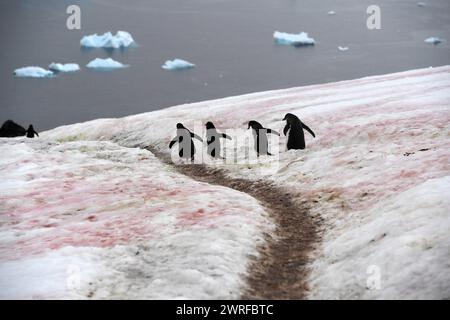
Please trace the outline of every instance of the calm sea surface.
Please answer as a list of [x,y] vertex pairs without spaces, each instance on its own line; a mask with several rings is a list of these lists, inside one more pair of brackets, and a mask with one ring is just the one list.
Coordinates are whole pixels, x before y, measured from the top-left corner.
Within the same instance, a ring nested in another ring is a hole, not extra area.
[[[335,81],[426,67],[450,64],[450,0],[430,0],[425,7],[417,7],[417,1],[397,0],[334,0],[134,0],[46,1],[0,0],[0,88],[0,122],[12,119],[25,126],[31,123],[40,131],[58,126],[97,118],[122,116],[154,110],[174,105],[259,91]],[[103,49],[81,50],[79,42],[83,35],[118,30],[129,31],[140,46],[136,48],[109,52]],[[51,79],[26,79],[13,77],[13,69],[31,65],[46,67],[50,62],[77,62],[83,70],[73,74],[63,74]],[[316,46],[297,48],[275,45],[272,36],[275,30],[295,33],[305,31],[316,40]],[[88,71],[85,66],[91,59],[109,57],[131,66],[125,69],[109,72]],[[167,72],[160,67],[166,59],[181,58],[196,63],[196,68],[180,72]],[[77,3],[81,9],[81,30],[71,31],[66,28],[66,6]],[[369,31],[366,26],[366,8],[375,2],[381,9],[381,30]],[[423,40],[431,35],[443,38],[444,42],[436,46],[427,44]],[[338,51],[338,46],[349,46],[349,51]],[[337,12],[333,17],[326,14],[331,10]]]

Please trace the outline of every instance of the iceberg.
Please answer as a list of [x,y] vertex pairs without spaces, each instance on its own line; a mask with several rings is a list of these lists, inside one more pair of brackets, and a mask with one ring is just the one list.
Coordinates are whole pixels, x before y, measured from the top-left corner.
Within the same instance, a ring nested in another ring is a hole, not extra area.
[[86,66],[88,68],[94,69],[107,71],[110,70],[124,68],[128,66],[119,62],[114,60],[111,58],[104,59],[100,58],[96,58],[88,63]]
[[19,68],[14,71],[14,75],[17,77],[21,77],[40,78],[47,78],[52,76],[54,72],[35,66],[29,66],[27,67]]
[[337,13],[334,11],[330,11],[326,14],[330,15],[334,15]]
[[74,63],[68,63],[66,64],[56,63],[53,62],[48,66],[50,70],[58,72],[74,72],[80,70],[80,68],[78,64]]
[[346,51],[350,48],[348,47],[346,47],[338,46],[338,50],[341,51]]
[[275,41],[279,44],[286,45],[301,46],[306,45],[314,45],[316,41],[312,38],[308,37],[308,35],[306,32],[302,32],[298,34],[293,34],[276,31],[275,31],[273,36],[274,36]]
[[135,42],[131,34],[125,31],[117,31],[116,35],[114,35],[110,32],[107,32],[101,35],[96,34],[85,36],[80,40],[81,47],[98,48],[111,48],[115,49],[120,48],[124,48],[132,46]]
[[437,37],[430,37],[424,40],[425,43],[434,44],[435,44],[435,45],[440,43],[443,41],[439,38]]
[[175,59],[173,60],[167,60],[162,67],[163,69],[170,70],[176,70],[187,69],[195,67],[195,64],[189,62],[181,59]]

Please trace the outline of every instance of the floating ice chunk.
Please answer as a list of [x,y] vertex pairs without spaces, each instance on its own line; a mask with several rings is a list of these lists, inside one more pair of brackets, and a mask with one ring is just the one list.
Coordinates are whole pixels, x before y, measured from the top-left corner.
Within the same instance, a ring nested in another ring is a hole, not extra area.
[[111,70],[115,69],[124,68],[128,66],[119,62],[114,60],[110,58],[105,59],[97,58],[87,63],[86,67],[93,69],[102,70]]
[[436,37],[430,37],[426,39],[425,38],[424,42],[432,44],[438,44],[442,42],[442,40],[440,38]]
[[74,63],[69,63],[65,64],[57,63],[52,62],[48,67],[50,68],[48,69],[58,72],[74,72],[80,70],[80,68],[78,64]]
[[14,71],[14,75],[17,77],[22,77],[41,78],[47,78],[52,76],[54,72],[35,66],[29,66],[27,67],[19,68]]
[[80,43],[82,47],[104,48],[123,48],[128,47],[136,43],[135,42],[130,33],[123,31],[117,31],[116,35],[114,35],[110,32],[107,32],[101,35],[96,34],[85,36],[81,39]]
[[187,69],[195,67],[195,64],[193,64],[187,61],[180,59],[176,59],[172,60],[167,60],[162,67],[163,69],[170,70],[174,70]]
[[419,2],[418,1],[417,6],[422,7],[426,6],[426,3],[424,2]]
[[338,50],[341,51],[346,51],[350,48],[348,47],[346,47],[338,46]]
[[275,40],[278,44],[287,45],[301,46],[304,45],[314,45],[316,41],[312,38],[308,37],[308,35],[306,32],[302,32],[298,34],[293,34],[276,31],[275,31],[273,36]]
[[334,11],[330,11],[326,14],[330,15],[334,15],[337,13]]

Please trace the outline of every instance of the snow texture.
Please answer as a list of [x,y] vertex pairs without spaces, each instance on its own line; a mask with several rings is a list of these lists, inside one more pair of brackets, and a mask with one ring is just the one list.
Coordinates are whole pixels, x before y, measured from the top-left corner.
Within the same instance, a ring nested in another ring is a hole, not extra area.
[[272,227],[258,201],[245,194],[225,188],[197,182],[175,173],[157,160],[150,152],[135,148],[125,148],[108,141],[75,141],[77,136],[69,139],[1,139],[0,152],[6,156],[0,159],[1,184],[0,271],[0,298],[96,298],[179,299],[238,298],[243,284],[242,279],[251,255],[257,254],[256,247],[262,240],[262,232]]
[[101,59],[103,58],[95,58],[95,59],[89,62],[86,66],[88,68],[105,71],[124,68],[128,66],[119,62],[114,60],[111,58]]
[[[199,183],[180,176],[158,162],[150,153],[133,147],[151,145],[165,151],[175,132],[175,124],[181,122],[201,135],[204,122],[212,120],[220,131],[245,129],[248,119],[256,119],[265,126],[282,132],[284,113],[294,113],[316,132],[316,139],[306,135],[306,149],[285,151],[285,136],[280,139],[279,157],[261,157],[260,164],[244,164],[243,145],[231,145],[229,152],[237,152],[235,165],[215,164],[232,176],[248,179],[266,179],[289,189],[297,199],[311,204],[311,215],[321,221],[322,240],[312,254],[309,298],[340,299],[425,299],[450,298],[450,204],[448,194],[450,183],[450,66],[444,66],[326,84],[257,93],[185,105],[117,119],[102,119],[61,127],[42,133],[39,139],[2,139],[0,164],[3,218],[0,231],[1,245],[0,286],[2,297],[133,297],[139,293],[143,297],[238,298],[249,256],[256,253],[256,241],[272,227],[263,210],[254,199],[235,191]],[[65,268],[81,270],[81,288],[67,292]],[[219,197],[218,190],[228,193]]]
[[14,71],[14,75],[17,77],[21,77],[40,78],[48,78],[52,76],[53,76],[53,72],[36,66],[30,66],[26,67],[20,68]]
[[60,64],[62,63],[51,63],[48,67],[50,68],[48,69],[58,72],[74,72],[80,70],[80,68],[78,64],[74,63]]
[[117,31],[116,35],[114,35],[110,32],[107,32],[101,35],[96,34],[85,36],[81,39],[80,44],[82,47],[101,48],[111,48],[115,49],[122,48],[126,48],[136,44],[131,34],[125,31]]
[[170,70],[176,70],[187,69],[195,67],[195,64],[189,62],[181,59],[175,59],[173,60],[167,60],[162,67],[163,69]]
[[314,45],[315,43],[314,39],[309,37],[307,33],[303,32],[302,32],[298,34],[293,34],[276,31],[275,31],[273,35],[274,39],[275,39],[276,43],[283,45],[303,46],[304,45]]

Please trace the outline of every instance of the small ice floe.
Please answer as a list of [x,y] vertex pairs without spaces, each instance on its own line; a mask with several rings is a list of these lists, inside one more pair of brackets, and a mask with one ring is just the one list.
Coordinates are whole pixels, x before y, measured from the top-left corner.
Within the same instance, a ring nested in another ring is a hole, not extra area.
[[131,34],[125,31],[117,31],[116,35],[114,35],[110,32],[107,32],[101,35],[96,34],[85,36],[81,39],[80,43],[82,47],[95,48],[113,48],[113,49],[130,47],[136,43],[131,35]]
[[346,51],[350,48],[348,46],[344,47],[340,46],[338,46],[338,50],[341,51]]
[[424,2],[417,2],[417,6],[421,7],[425,7],[426,5],[426,3]]
[[17,77],[21,77],[40,78],[48,78],[52,76],[53,76],[53,72],[49,70],[44,69],[40,67],[34,66],[29,66],[27,67],[19,68],[14,71],[14,75]]
[[112,58],[103,59],[99,58],[97,58],[87,63],[86,67],[93,69],[105,71],[117,69],[124,68],[128,66],[121,63],[112,59]]
[[308,37],[308,35],[306,32],[302,32],[298,34],[293,34],[276,31],[275,31],[273,35],[274,39],[275,39],[276,43],[284,45],[302,46],[305,45],[314,45],[316,41],[312,38]]
[[187,69],[195,67],[195,64],[189,62],[181,59],[175,59],[173,60],[167,60],[162,67],[163,69],[168,70],[178,70]]
[[435,44],[435,45],[440,43],[443,41],[439,38],[437,37],[430,37],[424,40],[425,43],[434,44]]
[[337,13],[334,11],[328,11],[327,14],[330,15],[334,15]]
[[74,63],[68,63],[66,64],[56,63],[53,62],[48,66],[50,70],[57,72],[75,72],[79,70],[80,70],[80,68],[78,64]]

